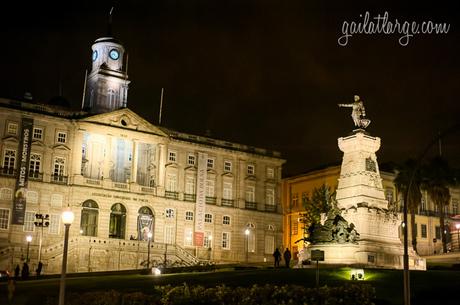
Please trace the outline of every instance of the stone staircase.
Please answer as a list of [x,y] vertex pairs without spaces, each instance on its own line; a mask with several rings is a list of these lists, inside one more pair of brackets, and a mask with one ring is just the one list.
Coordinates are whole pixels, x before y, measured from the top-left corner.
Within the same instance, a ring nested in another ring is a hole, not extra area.
[[[79,236],[69,238],[68,251],[68,261],[67,268],[68,272],[82,272],[105,271],[123,270],[142,269],[146,267],[147,263],[148,242],[145,241],[129,240],[107,239],[94,237],[85,237]],[[189,266],[198,264],[201,261],[188,251],[177,245],[152,242],[150,246],[150,266],[163,265],[166,257],[167,266]],[[45,274],[55,274],[61,272],[63,249],[63,241],[51,245],[43,246],[41,252],[41,260],[43,263],[43,270]],[[21,252],[14,250],[14,246],[10,246],[0,250],[0,268],[8,269],[12,270],[17,263],[22,267]],[[37,264],[37,249],[33,249],[34,255],[30,256],[30,268],[32,271]]]

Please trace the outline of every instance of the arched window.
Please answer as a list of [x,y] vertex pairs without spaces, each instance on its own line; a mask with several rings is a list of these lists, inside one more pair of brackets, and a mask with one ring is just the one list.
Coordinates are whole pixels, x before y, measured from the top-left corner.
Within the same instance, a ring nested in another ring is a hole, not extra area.
[[122,204],[118,203],[112,206],[110,215],[109,234],[109,238],[113,238],[124,239],[125,237],[126,215],[126,209]]
[[247,247],[248,247],[247,251],[251,253],[255,253],[256,251],[256,232],[254,223],[248,223],[246,227],[249,229],[249,235],[247,235],[248,240],[247,241]]
[[153,240],[154,220],[154,216],[152,210],[148,207],[144,206],[139,209],[138,214],[138,240],[142,240],[147,241],[148,239],[148,233],[151,232],[152,234],[152,242]]
[[98,216],[98,206],[96,202],[92,200],[87,200],[82,204],[82,208],[80,226],[81,231],[83,236],[97,236]]

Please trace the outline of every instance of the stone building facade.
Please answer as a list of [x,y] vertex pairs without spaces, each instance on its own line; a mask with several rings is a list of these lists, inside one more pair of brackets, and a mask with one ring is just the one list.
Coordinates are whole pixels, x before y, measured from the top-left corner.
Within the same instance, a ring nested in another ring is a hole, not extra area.
[[[302,243],[294,243],[298,240],[303,237],[305,224],[301,222],[301,214],[304,210],[302,199],[306,196],[311,196],[313,190],[324,184],[328,186],[333,190],[337,188],[340,174],[340,166],[330,166],[319,170],[316,170],[303,174],[283,179],[282,202],[284,213],[283,225],[284,229],[284,235],[283,239],[285,244],[290,246],[293,253],[297,253],[302,247]],[[439,212],[434,204],[429,197],[426,191],[422,191],[422,201],[416,215],[417,237],[417,251],[420,256],[427,256],[442,253],[442,247],[439,216]],[[456,239],[456,231],[455,224],[459,221],[455,216],[460,214],[459,211],[460,189],[455,187],[450,189],[451,195],[451,201],[444,212],[446,216],[446,220],[451,233],[452,241],[448,247],[453,251],[458,251],[458,243]],[[397,190],[393,182],[396,176],[395,173],[383,170],[380,170],[384,192],[387,201],[396,204],[402,221],[402,206],[401,195]],[[402,230],[400,227],[400,238],[403,239]],[[409,232],[409,246],[411,246],[411,236]],[[408,231],[411,232],[410,221]]]
[[[75,221],[70,227],[69,254],[69,272],[79,272],[143,268],[146,262],[149,244],[151,264],[194,264],[201,260],[211,260],[217,262],[259,262],[271,260],[274,249],[282,245],[281,171],[284,160],[275,152],[220,140],[178,132],[151,124],[125,106],[128,81],[121,62],[124,50],[119,42],[110,38],[96,40],[93,51],[93,68],[87,80],[86,98],[81,111],[7,99],[0,99],[0,147],[1,155],[0,192],[0,269],[11,269],[29,259],[32,271],[39,260],[43,262],[45,273],[60,273],[64,227],[61,220],[62,209],[69,207],[75,213]],[[26,179],[25,205],[18,204],[18,178],[25,175]],[[24,153],[24,125],[31,122],[29,154]],[[27,158],[29,163],[22,170],[19,165]],[[32,235],[32,241],[28,244],[25,238]]]

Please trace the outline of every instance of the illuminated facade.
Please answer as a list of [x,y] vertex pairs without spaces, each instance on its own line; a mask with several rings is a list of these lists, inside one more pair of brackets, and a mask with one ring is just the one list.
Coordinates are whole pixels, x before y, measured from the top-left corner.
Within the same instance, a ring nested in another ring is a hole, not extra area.
[[[0,146],[2,167],[0,179],[0,269],[12,269],[23,262],[27,254],[26,235],[32,235],[29,257],[32,271],[40,259],[44,263],[44,273],[59,273],[62,257],[63,226],[60,217],[63,207],[70,206],[75,214],[75,220],[70,229],[68,272],[78,272],[143,268],[146,262],[148,233],[152,232],[151,265],[163,263],[166,257],[168,263],[194,264],[201,260],[210,260],[218,262],[260,262],[272,259],[273,250],[282,245],[281,171],[283,161],[277,152],[174,131],[153,125],[125,107],[128,82],[122,59],[124,50],[120,44],[111,38],[97,39],[93,47],[93,68],[88,76],[83,110],[77,112],[62,108],[5,99],[0,99]],[[27,173],[25,205],[19,200],[17,183],[18,172]],[[24,124],[31,121],[29,155],[22,153]],[[23,157],[28,160],[27,171],[19,169]],[[35,214],[49,215],[45,220],[39,220]]]
[[[309,225],[301,222],[301,214],[304,210],[302,199],[307,196],[311,196],[313,190],[324,184],[328,186],[333,190],[337,188],[340,171],[340,166],[331,166],[320,170],[316,170],[305,174],[283,179],[282,189],[282,202],[284,213],[283,224],[284,230],[284,234],[283,238],[284,244],[289,245],[293,253],[297,253],[302,247],[302,242],[295,243],[303,237],[305,225]],[[442,246],[438,213],[437,208],[429,198],[426,191],[422,191],[422,201],[416,215],[417,237],[417,252],[422,256],[426,256],[442,252]],[[398,211],[402,212],[401,197],[396,188],[393,181],[396,176],[393,172],[380,171],[386,199],[397,204]],[[445,212],[448,218],[459,214],[458,209],[460,197],[460,189],[456,188],[451,188],[451,201]],[[409,245],[411,245],[411,236],[409,232]],[[455,248],[456,244],[454,241],[451,246]],[[408,231],[411,232],[410,221]],[[450,224],[455,223],[451,218]],[[455,239],[454,235],[451,236]]]

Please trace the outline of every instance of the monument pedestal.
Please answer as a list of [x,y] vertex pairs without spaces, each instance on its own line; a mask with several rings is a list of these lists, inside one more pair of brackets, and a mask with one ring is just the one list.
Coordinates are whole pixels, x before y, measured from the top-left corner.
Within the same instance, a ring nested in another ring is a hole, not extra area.
[[[370,136],[359,129],[353,135],[338,139],[339,148],[344,154],[336,194],[337,206],[341,215],[349,224],[353,223],[356,230],[359,234],[359,239],[353,243],[338,239],[331,242],[316,243],[310,246],[310,250],[325,250],[325,264],[341,264],[381,268],[390,268],[403,269],[403,246],[399,237],[399,228],[401,220],[396,211],[389,209],[389,204],[385,197],[375,152],[380,148],[380,138]],[[411,248],[409,254],[409,263],[410,269],[426,270],[426,261],[418,256]]]

